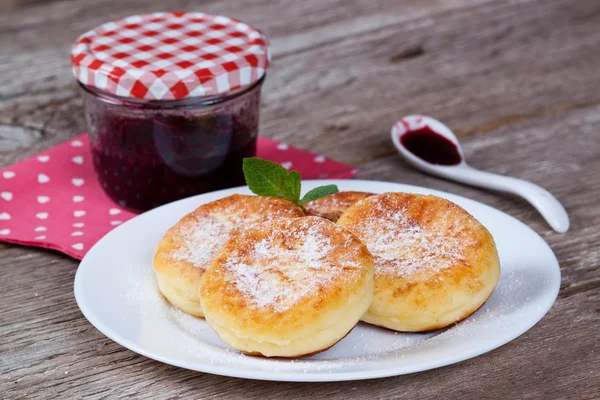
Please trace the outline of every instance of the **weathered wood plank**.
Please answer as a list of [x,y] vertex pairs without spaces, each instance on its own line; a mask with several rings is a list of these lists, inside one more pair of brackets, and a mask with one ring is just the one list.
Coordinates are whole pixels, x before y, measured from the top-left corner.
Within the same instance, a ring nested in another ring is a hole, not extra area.
[[[0,244],[0,384],[2,398],[148,398],[340,398],[560,398],[596,399],[600,392],[600,345],[596,337],[600,327],[600,244],[598,190],[600,183],[600,98],[596,85],[600,59],[600,4],[594,0],[452,1],[296,1],[188,2],[176,0],[168,4],[171,9],[193,9],[236,16],[264,29],[273,40],[275,59],[265,87],[261,128],[265,134],[357,165],[361,178],[394,181],[431,187],[467,196],[502,210],[525,222],[549,241],[561,264],[563,277],[559,299],[548,315],[524,336],[486,355],[452,366],[413,375],[362,382],[303,384],[249,381],[197,373],[161,364],[130,352],[103,336],[84,319],[73,300],[72,285],[77,262],[55,252]],[[113,8],[109,0],[87,2],[14,0],[0,5],[0,166],[7,165],[85,130],[79,95],[69,71],[69,46],[78,34],[108,19],[165,8],[159,1],[132,0]],[[395,156],[388,139],[389,126],[402,115],[424,112],[445,120],[463,138],[466,157],[474,167],[528,179],[548,188],[564,203],[571,216],[572,230],[564,236],[551,232],[537,212],[521,200],[447,182],[415,172]]]
[[[333,7],[332,27],[318,25],[327,13],[306,11],[307,25],[322,29],[318,47],[310,47],[311,35],[298,33],[300,20],[293,18],[291,32],[282,32],[281,22],[259,21],[266,6],[258,7],[258,15],[248,9],[244,14],[273,35],[275,62],[265,86],[262,130],[265,135],[307,147],[344,161],[355,163],[391,152],[386,135],[394,121],[403,115],[426,111],[450,123],[461,136],[491,129],[525,119],[554,114],[600,102],[600,97],[589,82],[593,80],[600,65],[600,32],[595,28],[600,22],[600,13],[593,14],[595,2],[552,1],[542,7],[530,1],[513,5],[496,2],[484,3],[477,8],[477,18],[473,18],[472,8],[431,12],[435,7],[398,6],[393,3],[381,3],[368,14],[352,19],[338,14],[346,7]],[[6,110],[0,107],[0,124],[22,128],[38,136],[36,150],[65,139],[85,129],[81,108],[79,97],[68,67],[68,46],[77,34],[102,20],[97,14],[84,26],[81,18],[72,23],[70,13],[65,13],[65,20],[50,25],[56,31],[49,41],[60,40],[60,45],[52,42],[41,48],[17,53],[8,60],[0,93],[11,100]],[[397,56],[419,46],[423,54],[397,62]],[[354,34],[329,40],[326,28]],[[301,46],[303,51],[286,53],[288,47]],[[7,155],[6,162],[13,162],[15,156]],[[44,27],[38,23],[35,34]],[[376,30],[377,19],[382,27]],[[211,3],[206,8],[213,12]]]

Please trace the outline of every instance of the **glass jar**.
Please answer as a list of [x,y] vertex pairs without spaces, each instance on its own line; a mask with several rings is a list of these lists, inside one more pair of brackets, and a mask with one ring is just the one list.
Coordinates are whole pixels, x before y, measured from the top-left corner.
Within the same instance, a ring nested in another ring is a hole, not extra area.
[[187,196],[244,184],[242,158],[255,156],[259,120],[260,94],[268,59],[266,39],[257,31],[240,22],[228,18],[196,13],[156,13],[147,15],[130,17],[103,25],[83,35],[74,45],[72,55],[74,71],[82,89],[86,120],[89,128],[90,144],[96,174],[106,193],[122,206],[137,211],[143,211]]
[[225,97],[209,99],[193,99],[165,102],[158,104],[128,101],[82,86],[86,120],[89,128],[90,145],[96,174],[106,193],[122,206],[139,211],[146,210],[187,196],[245,184],[242,169],[242,158],[255,156],[258,130],[261,80],[249,88]]

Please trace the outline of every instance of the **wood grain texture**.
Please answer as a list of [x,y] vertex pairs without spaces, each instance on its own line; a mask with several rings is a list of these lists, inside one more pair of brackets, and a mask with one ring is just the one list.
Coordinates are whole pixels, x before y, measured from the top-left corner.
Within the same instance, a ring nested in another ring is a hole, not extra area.
[[[120,398],[158,399],[288,398],[401,398],[414,399],[449,398],[600,399],[600,192],[600,92],[597,85],[600,66],[600,2],[593,0],[524,0],[507,2],[498,0],[330,1],[311,0],[175,1],[138,0],[116,3],[110,1],[12,0],[0,3],[0,166],[5,166],[86,130],[79,95],[69,69],[69,47],[79,33],[108,20],[132,14],[165,9],[202,11],[230,15],[262,28],[274,45],[274,62],[263,91],[262,134],[357,165],[361,178],[417,184],[467,196],[507,212],[532,227],[551,245],[562,267],[562,285],[557,302],[541,322],[518,339],[483,356],[448,367],[407,376],[359,382],[305,384],[250,381],[198,373],[165,365],[132,353],[103,336],[83,318],[73,298],[72,285],[77,263],[56,252],[0,244],[0,397],[9,399]],[[394,120],[411,113],[426,113],[446,121],[463,138],[466,157],[475,167],[532,180],[553,192],[570,212],[572,227],[567,235],[552,233],[534,209],[519,199],[448,183],[413,171],[395,156],[387,135]]]

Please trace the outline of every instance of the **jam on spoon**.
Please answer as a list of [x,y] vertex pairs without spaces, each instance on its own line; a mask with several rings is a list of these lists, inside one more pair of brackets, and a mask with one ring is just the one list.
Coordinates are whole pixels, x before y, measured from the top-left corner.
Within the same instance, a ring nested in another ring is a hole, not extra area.
[[446,125],[431,117],[420,115],[411,115],[403,118],[395,123],[391,131],[391,138],[394,145],[402,157],[411,165],[420,170],[432,175],[474,186],[515,194],[530,202],[542,215],[553,229],[561,233],[568,231],[569,227],[569,217],[561,203],[549,192],[536,184],[524,180],[483,171],[471,167],[466,161],[459,142],[456,136]]
[[400,137],[402,145],[409,151],[416,156],[432,164],[441,165],[458,165],[462,160],[461,156],[458,151],[457,147],[453,142],[432,130],[428,125],[426,125],[416,130],[408,131]]

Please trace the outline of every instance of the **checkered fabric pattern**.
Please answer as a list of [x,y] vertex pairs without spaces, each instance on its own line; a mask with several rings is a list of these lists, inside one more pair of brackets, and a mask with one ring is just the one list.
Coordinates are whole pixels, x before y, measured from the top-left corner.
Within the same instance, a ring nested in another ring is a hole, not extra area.
[[159,13],[131,16],[120,20],[106,23],[85,33],[77,39],[72,48],[72,60],[73,74],[83,84],[117,96],[150,100],[171,100],[223,94],[251,85],[263,76],[270,60],[268,42],[262,33],[246,24],[231,18],[194,12],[184,13]]

